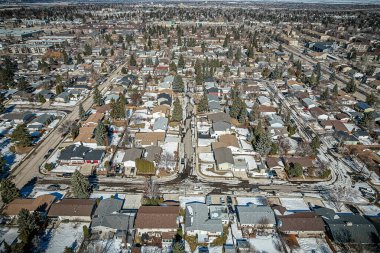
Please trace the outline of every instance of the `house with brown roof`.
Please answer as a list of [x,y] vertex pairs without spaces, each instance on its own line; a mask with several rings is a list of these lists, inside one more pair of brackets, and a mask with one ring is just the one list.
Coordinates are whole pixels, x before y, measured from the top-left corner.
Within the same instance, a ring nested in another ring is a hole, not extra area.
[[92,215],[95,210],[96,204],[96,200],[92,199],[62,199],[57,202],[52,204],[48,213],[48,217],[57,219],[61,220],[78,221],[89,222],[91,221]]
[[42,195],[35,198],[19,198],[14,200],[5,206],[3,213],[8,216],[12,216],[13,217],[17,215],[21,210],[22,209],[26,209],[30,212],[34,212],[36,211],[43,212],[47,212],[54,201],[55,200],[55,196],[48,194],[44,195]]
[[328,119],[328,115],[327,114],[324,110],[319,107],[314,107],[309,109],[310,112],[313,117],[317,118],[317,120],[326,120]]
[[166,133],[164,132],[139,132],[135,134],[135,146],[138,147],[156,146],[159,146],[163,144],[164,142]]
[[180,208],[179,206],[142,206],[138,210],[134,226],[138,235],[142,236],[141,235],[146,233],[151,234],[161,235],[163,233],[176,232],[179,226],[178,218],[179,214]]
[[219,142],[226,144],[226,146],[232,149],[239,149],[240,147],[239,142],[236,136],[231,134],[227,134],[223,135],[220,135],[219,138]]
[[315,166],[314,163],[315,160],[309,157],[285,157],[284,159],[286,164],[290,167],[290,166],[295,164],[299,164],[305,169],[310,168]]
[[282,233],[290,235],[296,235],[300,237],[310,237],[323,236],[325,232],[325,226],[322,218],[314,212],[298,212],[292,214],[277,216],[279,229]]
[[86,121],[82,123],[82,126],[97,126],[99,122],[103,120],[104,116],[104,114],[99,112],[94,112],[96,113],[91,114],[87,119]]

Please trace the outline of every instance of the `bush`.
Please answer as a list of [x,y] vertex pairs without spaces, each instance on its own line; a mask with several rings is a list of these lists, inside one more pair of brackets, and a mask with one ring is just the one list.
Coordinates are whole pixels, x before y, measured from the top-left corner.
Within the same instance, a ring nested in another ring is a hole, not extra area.
[[303,169],[301,164],[297,163],[293,164],[291,164],[287,171],[288,175],[291,177],[299,177],[303,175]]
[[83,234],[85,239],[88,239],[90,237],[90,233],[89,229],[85,224],[83,227]]
[[321,178],[325,179],[329,177],[331,174],[331,170],[330,169],[326,169],[322,171],[321,174]]
[[137,174],[140,175],[154,175],[155,173],[155,168],[153,163],[149,161],[141,159],[136,159],[136,164]]
[[49,171],[53,170],[55,166],[54,167],[54,163],[45,163],[44,167],[45,169],[45,170]]

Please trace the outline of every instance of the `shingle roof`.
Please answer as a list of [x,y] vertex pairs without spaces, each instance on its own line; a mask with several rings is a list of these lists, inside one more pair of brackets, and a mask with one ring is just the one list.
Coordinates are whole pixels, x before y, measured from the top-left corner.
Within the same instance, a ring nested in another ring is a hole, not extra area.
[[276,222],[273,210],[268,206],[237,206],[237,211],[240,224],[246,225],[255,224],[259,224],[265,219],[267,220],[267,224],[276,224]]
[[223,163],[227,163],[234,164],[234,161],[232,153],[230,149],[228,148],[222,147],[214,150],[214,154],[216,162],[218,165]]
[[186,211],[185,230],[188,231],[193,231],[197,230],[211,232],[213,233],[218,232],[223,232],[223,229],[222,220],[217,218],[215,219],[211,218],[210,220],[209,215],[209,211],[207,205],[203,203],[192,203],[186,205]]
[[55,199],[55,196],[48,194],[44,195],[42,195],[35,198],[36,199],[26,198],[27,199],[19,198],[14,200],[8,204],[6,206],[3,212],[4,214],[9,215],[17,215],[21,210],[22,209],[26,209],[31,212],[35,211],[41,208],[46,211],[48,210]]
[[324,232],[324,223],[322,219],[314,212],[299,212],[301,213],[296,213],[282,216],[278,216],[279,221],[280,219],[281,227],[279,224],[279,229],[282,231],[317,231]]
[[90,199],[62,199],[56,203],[52,204],[48,214],[49,217],[68,216],[91,216],[94,210],[95,204],[96,204],[96,200]]
[[179,206],[141,206],[137,213],[137,216],[135,222],[135,228],[142,229],[146,228],[149,229],[163,228],[174,229],[178,228],[177,222],[177,218],[179,214]]
[[128,161],[134,161],[139,158],[141,158],[143,151],[144,150],[136,148],[126,149],[123,159],[123,162]]

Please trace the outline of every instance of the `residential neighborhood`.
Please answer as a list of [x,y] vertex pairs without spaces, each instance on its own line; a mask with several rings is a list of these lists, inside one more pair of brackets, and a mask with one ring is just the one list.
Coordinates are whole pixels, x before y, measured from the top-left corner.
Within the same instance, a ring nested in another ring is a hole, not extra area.
[[75,2],[23,1],[0,3],[0,205],[0,252],[73,252],[190,253],[332,252],[380,252],[380,102],[380,4],[370,0],[357,2],[264,1],[232,2],[210,1]]

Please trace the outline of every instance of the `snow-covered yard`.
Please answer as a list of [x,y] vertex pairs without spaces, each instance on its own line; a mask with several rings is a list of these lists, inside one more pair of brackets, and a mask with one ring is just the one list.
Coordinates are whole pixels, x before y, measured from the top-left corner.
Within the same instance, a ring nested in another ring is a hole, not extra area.
[[62,252],[64,251],[65,247],[71,247],[75,251],[80,245],[83,239],[83,227],[85,224],[88,228],[90,223],[74,222],[70,222],[68,223],[60,223],[58,227],[54,229],[46,230],[45,234],[42,236],[40,245],[39,246],[39,252],[53,253]]
[[289,211],[308,211],[310,210],[308,206],[303,199],[304,198],[280,198],[281,204]]
[[223,174],[218,174],[213,172],[209,170],[210,168],[210,164],[201,164],[200,168],[202,173],[203,174],[207,176],[216,177],[233,177],[233,174],[231,172],[227,172]]
[[97,193],[92,193],[90,196],[91,199],[104,199],[111,198],[112,196],[116,199],[125,199],[126,195],[127,194],[112,193],[96,192]]
[[281,243],[277,237],[275,236],[257,236],[259,237],[249,239],[250,244],[253,246],[256,251],[254,252],[267,253],[275,253],[280,252],[277,245],[281,245]]
[[126,253],[129,251],[126,249],[124,249],[124,245],[125,246],[120,239],[112,238],[114,239],[105,240],[101,240],[91,241],[91,242],[88,246],[88,252],[98,252],[117,253]]
[[236,197],[237,204],[240,205],[254,204],[255,205],[266,205],[267,203],[266,199],[264,197],[260,196],[255,196],[257,197]]
[[321,253],[330,253],[332,252],[329,247],[329,246],[326,241],[326,240],[318,238],[297,238],[298,243],[300,247],[299,249],[294,249],[293,252],[298,253],[310,252]]

